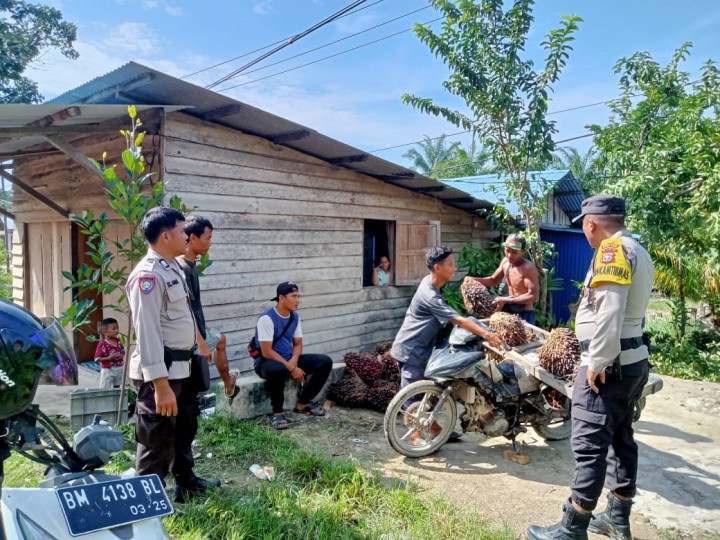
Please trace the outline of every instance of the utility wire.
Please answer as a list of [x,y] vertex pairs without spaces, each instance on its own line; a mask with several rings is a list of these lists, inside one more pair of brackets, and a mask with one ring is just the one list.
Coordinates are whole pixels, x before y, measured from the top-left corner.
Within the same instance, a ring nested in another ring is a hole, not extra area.
[[244,75],[248,75],[286,62],[306,55],[319,50],[325,48],[368,32],[391,23],[419,12],[430,8],[432,6],[426,6],[399,16],[381,23],[333,41],[324,44],[312,49],[310,49],[298,54],[273,63],[267,64],[256,69],[245,72]]
[[342,15],[350,12],[368,0],[357,0],[330,16],[293,37],[250,62],[205,87],[211,89],[235,77],[248,68],[253,66],[272,55],[285,48],[322,27],[336,20]]
[[[181,77],[181,79],[185,79],[212,69],[251,55],[282,43],[286,42],[292,38],[292,35],[279,40],[230,59],[220,62]],[[376,1],[366,6],[361,7],[350,13],[346,13],[337,19],[343,18],[374,6],[385,0],[376,0]]]
[[[334,58],[377,43],[413,30],[413,28],[409,28],[404,30],[391,34],[385,36],[369,42],[364,43],[355,47],[341,51],[337,53],[303,64],[256,79],[221,89],[217,92],[223,92],[250,84],[264,80],[293,71],[330,59]],[[439,17],[421,24],[428,25],[433,23],[442,19],[442,17]]]

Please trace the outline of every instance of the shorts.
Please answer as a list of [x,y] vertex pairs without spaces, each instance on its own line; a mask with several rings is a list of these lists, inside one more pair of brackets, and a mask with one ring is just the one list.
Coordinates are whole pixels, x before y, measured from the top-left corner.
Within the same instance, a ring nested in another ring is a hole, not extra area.
[[99,387],[103,389],[111,389],[114,387],[120,387],[122,382],[122,377],[123,365],[106,368],[101,368],[100,373],[100,380]]
[[216,349],[221,337],[221,333],[218,330],[209,328],[206,327],[206,334],[205,341],[210,350],[214,352]]

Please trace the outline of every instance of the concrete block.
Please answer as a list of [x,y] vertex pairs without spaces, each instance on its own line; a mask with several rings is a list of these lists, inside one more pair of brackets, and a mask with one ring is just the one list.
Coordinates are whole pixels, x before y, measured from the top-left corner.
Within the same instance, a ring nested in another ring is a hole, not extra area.
[[[264,385],[265,381],[253,373],[239,377],[237,383],[240,388],[240,392],[235,398],[229,411],[227,405],[228,401],[224,399],[219,399],[216,405],[216,410],[226,410],[238,418],[243,419],[253,418],[261,415],[270,414],[272,410],[269,397]],[[326,396],[328,385],[340,378],[345,370],[345,364],[341,362],[334,364],[325,386],[314,400],[322,403]],[[288,377],[285,388],[285,410],[292,410],[297,400],[298,385]]]

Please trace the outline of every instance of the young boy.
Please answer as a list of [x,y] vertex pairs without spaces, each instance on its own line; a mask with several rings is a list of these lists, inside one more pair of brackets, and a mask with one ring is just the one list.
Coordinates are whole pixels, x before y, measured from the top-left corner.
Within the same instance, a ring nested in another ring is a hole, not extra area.
[[103,339],[99,343],[95,352],[95,360],[101,365],[100,388],[107,389],[116,388],[120,387],[122,380],[122,373],[125,350],[118,337],[119,333],[119,326],[117,320],[113,318],[106,318],[101,321],[100,327],[100,331],[103,335]]

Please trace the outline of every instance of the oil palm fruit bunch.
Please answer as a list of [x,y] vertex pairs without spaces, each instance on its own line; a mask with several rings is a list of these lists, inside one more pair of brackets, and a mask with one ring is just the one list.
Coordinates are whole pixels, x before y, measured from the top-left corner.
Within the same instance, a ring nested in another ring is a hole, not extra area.
[[366,396],[366,404],[371,408],[380,412],[384,412],[399,389],[399,385],[389,382],[381,380],[377,380],[368,390]]
[[373,356],[383,356],[388,353],[392,346],[392,341],[385,341],[380,343],[376,346],[372,352]]
[[343,376],[328,387],[328,398],[335,403],[342,406],[355,407],[359,407],[364,406],[369,388],[358,375],[350,371],[346,371]]
[[358,375],[366,384],[370,385],[380,378],[382,371],[382,364],[378,361],[376,357],[370,354],[361,354],[350,352],[343,357],[348,370]]
[[581,351],[580,343],[574,333],[569,328],[556,328],[551,331],[548,337],[538,350],[539,365],[554,375],[561,377],[574,377],[580,363]]
[[493,303],[493,299],[486,287],[472,278],[466,277],[463,281],[460,288],[464,301],[465,306],[469,313],[478,318],[485,318],[491,315],[494,311],[496,306]]
[[532,333],[528,332],[521,318],[517,315],[501,312],[497,312],[490,317],[488,323],[491,329],[498,333],[505,343],[512,347],[525,344],[531,342],[534,337]]
[[380,361],[382,368],[380,378],[381,380],[399,384],[400,382],[400,374],[398,362],[388,353],[380,357]]

